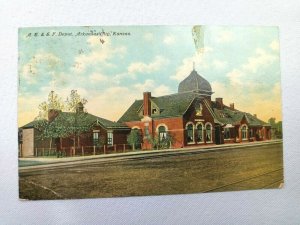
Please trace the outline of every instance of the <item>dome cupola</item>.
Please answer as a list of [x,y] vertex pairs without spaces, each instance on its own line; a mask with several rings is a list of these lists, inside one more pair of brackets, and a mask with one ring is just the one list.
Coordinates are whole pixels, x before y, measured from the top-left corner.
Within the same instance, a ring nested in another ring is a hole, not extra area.
[[199,75],[195,69],[193,69],[193,70],[188,77],[187,77],[182,81],[180,83],[178,87],[178,93],[189,92],[196,92],[205,95],[210,95],[213,93],[211,87],[210,83],[205,79]]

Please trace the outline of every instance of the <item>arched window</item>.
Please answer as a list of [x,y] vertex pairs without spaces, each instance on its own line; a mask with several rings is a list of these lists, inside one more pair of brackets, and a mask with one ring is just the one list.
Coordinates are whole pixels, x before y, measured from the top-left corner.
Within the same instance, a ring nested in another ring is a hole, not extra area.
[[225,128],[224,131],[224,139],[230,139],[230,129],[229,128]]
[[159,126],[158,128],[159,140],[161,141],[165,139],[167,134],[166,135],[166,130],[165,126]]
[[247,127],[245,124],[243,127],[242,125],[241,132],[243,141],[244,140],[248,139],[247,138]]
[[212,142],[212,129],[211,124],[206,124],[206,142],[208,142],[208,143]]
[[194,141],[194,128],[193,124],[188,124],[187,127],[187,143],[193,143]]
[[202,124],[198,124],[197,127],[197,142],[203,142],[203,125]]

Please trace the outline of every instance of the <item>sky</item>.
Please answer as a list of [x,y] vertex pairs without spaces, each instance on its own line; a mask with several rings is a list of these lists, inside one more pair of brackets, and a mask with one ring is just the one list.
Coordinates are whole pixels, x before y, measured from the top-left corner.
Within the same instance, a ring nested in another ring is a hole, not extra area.
[[143,92],[150,91],[153,97],[177,93],[178,85],[193,69],[193,61],[196,71],[203,77],[211,83],[213,93],[212,98],[222,97],[225,105],[234,103],[236,109],[254,114],[265,121],[274,116],[278,122],[282,119],[281,108],[280,62],[279,55],[279,32],[278,27],[234,26],[201,26],[203,40],[200,51],[196,48],[192,33],[193,26],[105,26],[101,27],[63,27],[19,28],[19,59],[18,66],[19,84],[18,107],[18,125],[22,126],[32,121],[38,114],[38,105],[46,100],[51,89],[65,100],[72,90],[77,90],[80,95],[88,100],[86,106],[87,112],[116,122],[136,99],[142,99]]

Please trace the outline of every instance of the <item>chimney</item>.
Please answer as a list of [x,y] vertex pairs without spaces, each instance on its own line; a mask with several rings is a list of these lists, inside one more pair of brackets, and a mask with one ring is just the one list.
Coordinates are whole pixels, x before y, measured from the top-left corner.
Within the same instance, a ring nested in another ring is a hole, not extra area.
[[253,114],[254,117],[257,118],[257,114]]
[[144,92],[143,94],[143,98],[144,112],[144,116],[150,116],[151,114],[151,102],[150,100],[151,96],[151,92]]
[[79,113],[84,112],[84,107],[82,103],[83,102],[79,102],[76,107],[76,112]]
[[234,103],[230,103],[230,109],[234,110]]
[[57,117],[60,111],[56,109],[49,109],[48,112],[48,121],[51,122]]
[[217,108],[222,109],[223,109],[223,98],[217,98],[215,99],[217,106]]

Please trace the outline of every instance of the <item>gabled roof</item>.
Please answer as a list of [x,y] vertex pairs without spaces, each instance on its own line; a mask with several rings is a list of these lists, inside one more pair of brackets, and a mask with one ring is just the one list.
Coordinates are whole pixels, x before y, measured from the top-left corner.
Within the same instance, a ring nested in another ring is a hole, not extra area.
[[[176,117],[183,116],[183,115],[187,110],[195,98],[195,97],[200,95],[198,95],[194,93],[180,93],[176,94],[168,95],[157,97],[151,97],[151,101],[156,104],[159,108],[160,112],[156,115],[153,115],[150,117],[155,118],[159,118]],[[136,100],[128,109],[118,121],[119,122],[140,121],[142,117],[142,116],[139,115],[139,111],[143,109],[143,100]]]
[[34,127],[37,122],[36,120],[32,121],[30,123],[26,124],[19,128],[25,129],[32,128],[34,128]]
[[[88,125],[97,124],[107,129],[130,129],[129,127],[124,124],[116,122],[111,121],[94,115],[89,113],[85,113],[83,117],[84,119],[76,121],[79,123],[86,123],[82,125]],[[52,121],[54,122],[60,119],[63,119],[67,117],[75,116],[76,113],[70,112],[60,112],[59,115]],[[37,121],[33,121],[21,127],[23,129],[29,128],[33,128]]]
[[[154,119],[157,118],[178,117],[183,116],[195,99],[203,99],[201,95],[194,92],[184,92],[186,93],[181,93],[163,96],[157,97],[151,97],[151,102],[155,103],[159,108],[160,112],[157,114],[153,114],[150,116]],[[250,126],[268,126],[268,124],[252,115],[248,113],[237,110],[224,105],[223,109],[219,109],[214,101],[212,101],[211,104],[207,101],[209,100],[204,99],[204,103],[210,112],[214,119],[215,123],[223,125],[229,124],[236,125],[240,124],[244,117],[249,125]],[[123,122],[140,121],[143,117],[142,113],[138,113],[143,109],[143,100],[136,100],[128,109],[118,121],[119,123]]]
[[217,120],[224,124],[226,124],[239,125],[243,118],[245,118],[247,122],[250,126],[268,126],[268,123],[265,122],[252,115],[249,113],[243,112],[236,109],[232,109],[229,107],[225,105],[224,105],[223,109],[218,109],[215,102],[212,102],[212,106],[214,113],[213,117],[214,116],[215,116]]

